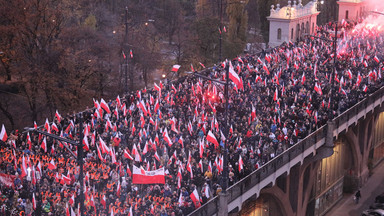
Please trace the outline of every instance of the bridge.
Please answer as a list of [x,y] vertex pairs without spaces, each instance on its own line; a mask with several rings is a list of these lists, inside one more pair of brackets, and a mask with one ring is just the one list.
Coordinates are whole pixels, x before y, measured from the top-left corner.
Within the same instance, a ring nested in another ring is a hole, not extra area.
[[[239,212],[248,213],[252,212],[256,215],[323,215],[334,204],[326,202],[334,202],[341,198],[343,192],[354,190],[366,181],[372,166],[379,163],[384,157],[384,117],[383,113],[384,87],[382,87],[306,137],[240,181],[229,187],[226,194],[221,193],[190,214],[203,216],[218,215],[226,215]],[[273,206],[277,207],[281,210],[275,210]]]

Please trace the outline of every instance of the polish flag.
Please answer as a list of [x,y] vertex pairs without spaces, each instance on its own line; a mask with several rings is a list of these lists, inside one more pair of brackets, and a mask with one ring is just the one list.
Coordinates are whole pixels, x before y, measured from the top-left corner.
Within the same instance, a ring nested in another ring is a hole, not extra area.
[[206,138],[207,140],[208,141],[214,144],[215,146],[215,148],[219,146],[219,144],[215,136],[211,131],[211,129],[208,133]]
[[75,200],[74,194],[73,193],[71,197],[70,197],[69,201],[68,201],[70,205],[73,205]]
[[102,204],[105,210],[106,208],[106,200],[105,193],[102,198],[100,200],[100,204]]
[[154,155],[155,159],[159,162],[160,162],[160,158],[157,152],[157,150]]
[[143,171],[139,168],[133,165],[133,170],[132,183],[135,184],[165,184],[165,178],[164,167],[161,168],[153,171]]
[[139,104],[139,106],[143,112],[146,117],[148,112],[144,103],[145,102],[141,100]]
[[267,73],[268,76],[270,73],[266,64],[264,62],[263,64],[263,68]]
[[347,72],[349,79],[352,79],[352,73],[350,69],[348,69]]
[[89,146],[88,139],[85,135],[84,137],[83,142],[83,148],[85,151],[89,151]]
[[102,97],[100,104],[100,105],[109,115],[111,113],[110,109],[108,105]]
[[3,123],[2,128],[0,135],[0,139],[4,142],[6,142],[6,141],[8,138],[5,127],[4,128],[4,124]]
[[278,100],[278,92],[277,88],[276,88],[273,100],[276,101]]
[[244,165],[242,158],[240,154],[239,158],[239,162],[238,163],[239,167],[239,171],[240,173],[242,169],[243,171],[243,163]]
[[21,178],[25,177],[27,174],[27,168],[26,161],[24,156],[23,154],[22,163],[22,168],[21,166],[22,170]]
[[179,72],[178,71],[181,66],[176,64],[177,65],[173,65],[173,67],[171,71],[175,72]]
[[196,206],[197,203],[197,206],[200,206],[200,199],[197,189],[196,191],[196,187],[195,190],[191,193],[190,197]]
[[238,75],[234,70],[232,65],[230,61],[229,68],[229,77],[236,85],[238,89],[239,87],[239,90],[242,85],[240,82],[241,82],[241,81]]
[[61,183],[64,183],[68,185],[72,184],[71,183],[71,178],[66,176],[67,175],[62,174],[62,180],[63,182]]
[[169,136],[166,128],[164,134],[163,132],[163,137],[166,142],[167,142],[169,147],[173,146],[172,145],[172,141]]
[[306,80],[305,75],[305,73],[303,73],[301,81],[302,84],[304,84]]
[[119,198],[121,193],[121,188],[120,181],[118,181],[117,190],[116,194]]
[[46,120],[44,127],[49,134],[50,132],[50,127],[49,122],[47,117]]
[[48,169],[52,170],[56,169],[56,166],[53,159],[52,159],[48,165]]
[[155,83],[154,82],[154,87],[156,91],[160,92],[161,90],[161,88]]
[[104,160],[100,151],[99,147],[96,145],[99,159],[102,161],[104,161]]
[[58,123],[62,122],[61,121],[61,116],[56,109],[55,117],[57,118]]
[[66,216],[70,216],[70,210],[68,204],[69,203],[66,203]]
[[124,157],[129,158],[127,159],[133,160],[133,157],[129,154],[127,150],[125,148],[124,153]]
[[35,194],[33,193],[32,201],[32,205],[34,210],[36,209],[36,203]]
[[362,80],[362,78],[359,72],[358,75],[356,83],[356,86],[359,86]]
[[205,65],[200,62],[198,63],[204,68],[206,68]]
[[252,121],[254,121],[256,117],[256,110],[254,106],[253,105],[252,103],[252,111],[251,115],[252,117]]
[[204,144],[202,140],[199,142],[199,148],[200,158],[203,158],[204,148]]
[[130,178],[132,175],[131,171],[128,165],[127,166],[127,172]]
[[182,136],[181,136],[178,141],[181,145],[184,149],[183,140]]
[[380,62],[379,58],[375,55],[374,59],[378,64]]
[[41,148],[43,148],[45,153],[47,152],[47,144],[46,137],[44,137],[43,142],[41,144]]
[[367,85],[364,85],[363,91],[366,92],[367,92],[368,89]]

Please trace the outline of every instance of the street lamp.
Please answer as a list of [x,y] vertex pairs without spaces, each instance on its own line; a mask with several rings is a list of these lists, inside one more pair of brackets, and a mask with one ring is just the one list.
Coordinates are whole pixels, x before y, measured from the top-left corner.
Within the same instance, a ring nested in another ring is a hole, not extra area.
[[[128,8],[126,5],[125,10],[125,30],[124,45],[123,50],[134,46],[129,44],[128,43],[128,32],[129,28],[128,15]],[[124,84],[125,84],[124,88],[125,92],[128,92],[128,57],[125,57],[124,62]],[[148,26],[150,22],[151,23],[156,22],[154,21],[156,20],[150,19],[147,20],[135,22],[130,26],[134,26],[136,24],[140,23],[144,23],[145,26]],[[133,84],[133,79],[132,77],[130,78],[131,82],[131,88]]]
[[77,146],[77,158],[76,156],[68,146],[63,143],[62,143],[65,148],[77,159],[77,162],[80,168],[79,176],[80,188],[80,194],[79,198],[80,208],[80,216],[84,216],[84,187],[83,183],[84,177],[83,163],[84,165],[83,157],[84,159],[83,148],[83,120],[82,113],[79,113],[79,132],[80,134],[79,141],[76,141],[68,139],[52,134],[48,133],[48,132],[33,128],[25,128],[26,131],[29,131],[38,133],[52,138],[53,139],[57,140],[60,142],[65,142]]

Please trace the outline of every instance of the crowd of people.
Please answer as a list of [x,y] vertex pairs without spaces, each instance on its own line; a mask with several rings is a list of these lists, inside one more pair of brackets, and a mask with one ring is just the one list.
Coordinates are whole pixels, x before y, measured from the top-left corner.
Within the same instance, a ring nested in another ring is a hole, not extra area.
[[[383,44],[382,36],[374,28],[361,31],[345,31],[338,40],[336,73],[332,73],[334,68],[332,42],[321,38],[333,39],[328,32],[335,23],[319,27],[315,37],[308,36],[294,43],[285,43],[268,53],[241,56],[200,72],[212,79],[225,81],[226,69],[235,71],[241,79],[240,83],[230,82],[229,90],[228,125],[225,121],[225,105],[224,86],[219,83],[190,75],[171,82],[155,84],[154,89],[144,89],[107,102],[94,100],[94,107],[78,115],[63,117],[57,112],[53,120],[38,129],[77,141],[84,133],[84,173],[85,215],[187,215],[216,195],[222,190],[223,154],[224,143],[227,142],[229,155],[228,159],[229,185],[232,185],[287,149],[327,122],[328,118],[339,114],[382,86],[381,76]],[[12,131],[4,142],[0,140],[0,173],[12,176],[13,186],[1,184],[0,211],[2,215],[64,215],[71,212],[78,213],[80,188],[79,169],[76,159],[72,154],[76,154],[76,146],[58,141],[35,132]],[[133,165],[145,170],[155,170],[163,166],[165,173],[165,184],[154,184],[144,185],[131,183]],[[346,28],[353,29],[356,25],[351,23]],[[85,128],[80,131],[80,119]],[[66,150],[65,145],[73,152]]]

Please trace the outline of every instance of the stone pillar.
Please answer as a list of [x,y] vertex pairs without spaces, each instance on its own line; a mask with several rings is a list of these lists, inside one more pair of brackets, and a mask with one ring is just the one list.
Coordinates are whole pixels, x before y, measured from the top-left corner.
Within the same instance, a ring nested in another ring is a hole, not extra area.
[[219,204],[218,215],[223,216],[228,216],[228,201],[229,193],[225,192],[224,193],[223,191],[219,193]]

